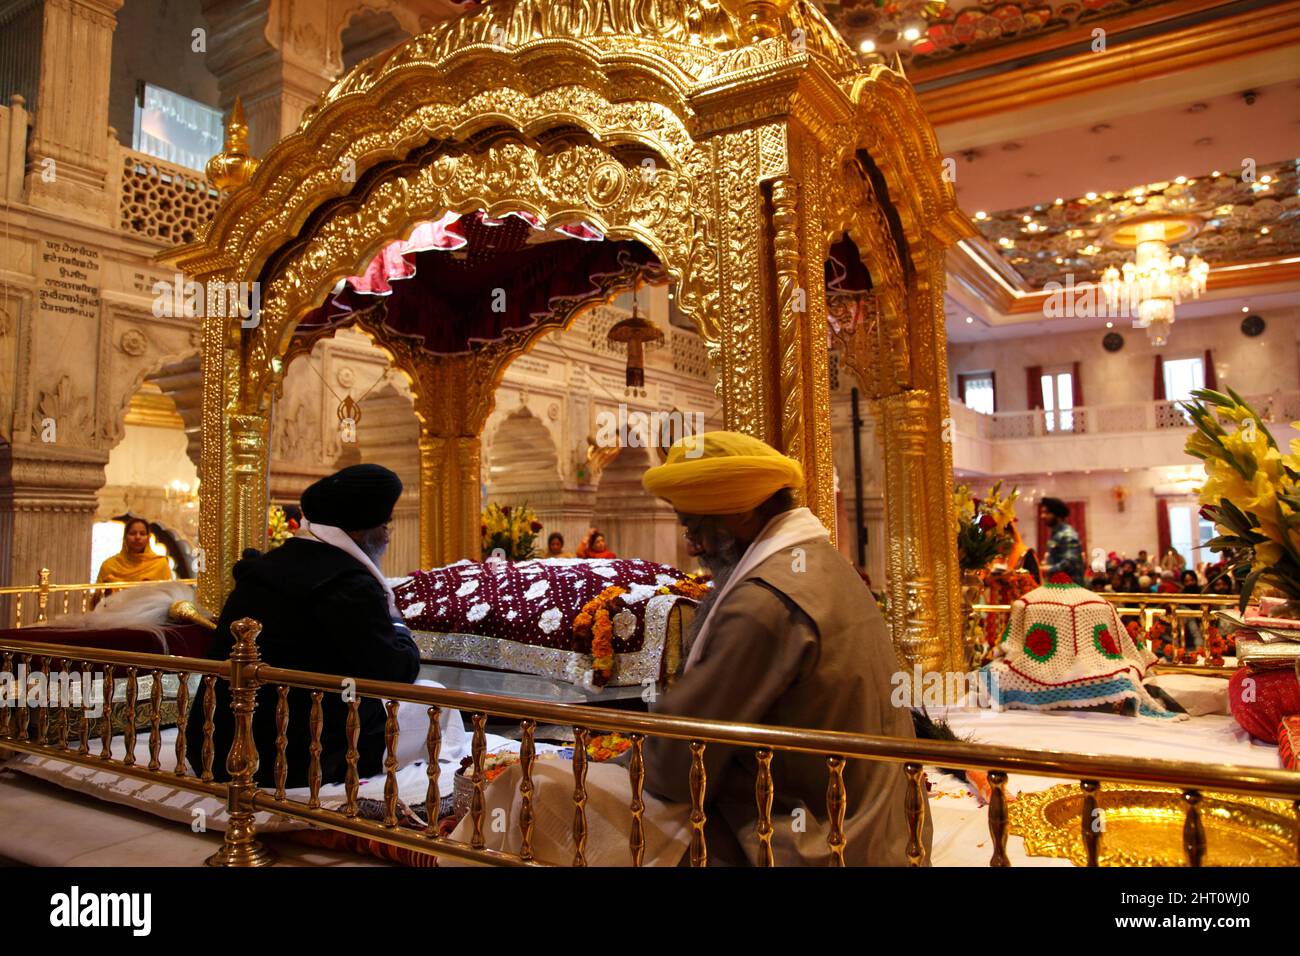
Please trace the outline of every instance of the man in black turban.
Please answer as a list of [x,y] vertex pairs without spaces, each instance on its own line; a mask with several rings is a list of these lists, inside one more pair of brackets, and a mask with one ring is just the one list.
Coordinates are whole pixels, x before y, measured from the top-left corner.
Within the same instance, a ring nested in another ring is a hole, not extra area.
[[[378,567],[389,541],[388,523],[403,486],[397,475],[380,465],[364,464],[348,467],[309,486],[302,495],[303,531],[265,555],[252,550],[232,568],[235,586],[223,607],[210,657],[225,661],[233,645],[230,627],[234,620],[249,616],[264,625],[258,641],[261,659],[272,666],[364,679],[415,682],[420,658],[410,632],[394,608],[391,589]],[[321,769],[324,784],[345,781],[347,703],[342,693],[327,693],[322,700]],[[311,692],[294,688],[288,693],[287,787],[308,785]],[[276,690],[270,685],[259,690],[252,728],[259,758],[256,780],[262,787],[274,786]],[[358,772],[362,778],[383,772],[385,712],[379,700],[361,698]],[[228,779],[224,763],[234,734],[228,685],[218,680],[214,721],[214,776],[219,782]],[[200,772],[203,709],[201,694],[191,708],[188,730],[190,763]]]

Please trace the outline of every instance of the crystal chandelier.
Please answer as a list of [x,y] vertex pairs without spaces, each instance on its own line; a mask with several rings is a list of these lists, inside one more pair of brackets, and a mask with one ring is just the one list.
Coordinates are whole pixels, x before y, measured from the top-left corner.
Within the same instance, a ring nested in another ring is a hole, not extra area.
[[1110,228],[1105,237],[1111,247],[1135,249],[1135,261],[1125,262],[1121,270],[1111,265],[1103,273],[1101,283],[1110,314],[1132,316],[1134,328],[1144,328],[1152,345],[1159,347],[1166,345],[1175,319],[1175,308],[1186,296],[1195,299],[1205,292],[1209,265],[1194,254],[1189,262],[1181,255],[1171,255],[1168,244],[1189,238],[1199,232],[1201,221],[1195,217],[1153,214],[1124,221]]

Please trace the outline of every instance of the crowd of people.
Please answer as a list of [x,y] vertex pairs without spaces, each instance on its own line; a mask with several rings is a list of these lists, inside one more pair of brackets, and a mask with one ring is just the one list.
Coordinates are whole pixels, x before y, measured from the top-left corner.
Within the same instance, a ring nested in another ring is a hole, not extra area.
[[1169,548],[1163,557],[1155,560],[1144,550],[1139,551],[1136,558],[1123,557],[1114,552],[1109,552],[1103,568],[1098,561],[1093,565],[1088,583],[1090,589],[1097,592],[1178,594],[1217,594],[1224,595],[1237,593],[1237,582],[1223,564],[1204,564],[1196,568],[1187,567],[1185,559],[1175,548]]

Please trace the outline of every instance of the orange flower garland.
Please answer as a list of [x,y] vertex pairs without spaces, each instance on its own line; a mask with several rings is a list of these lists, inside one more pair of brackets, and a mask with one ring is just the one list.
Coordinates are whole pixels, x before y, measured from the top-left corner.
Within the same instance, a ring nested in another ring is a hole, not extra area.
[[[612,676],[614,661],[613,636],[613,615],[622,605],[621,597],[628,592],[626,588],[611,585],[607,587],[596,597],[586,603],[575,617],[573,623],[574,634],[581,638],[589,639],[592,659],[592,681],[597,686],[604,686]],[[658,589],[658,594],[675,594],[697,602],[707,594],[711,585],[689,575],[675,583]]]
[[698,602],[707,594],[712,585],[692,575],[687,576],[671,585],[665,586],[658,589],[657,594],[675,594]]
[[573,630],[577,636],[589,639],[593,670],[593,683],[602,687],[612,675],[614,653],[612,640],[613,630],[610,610],[627,591],[623,587],[611,586],[606,588],[595,598],[586,603],[573,621]]

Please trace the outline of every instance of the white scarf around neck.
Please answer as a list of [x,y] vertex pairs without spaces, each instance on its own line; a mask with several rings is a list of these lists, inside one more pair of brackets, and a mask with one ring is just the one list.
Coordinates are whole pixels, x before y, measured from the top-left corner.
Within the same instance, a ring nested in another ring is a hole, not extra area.
[[779,552],[799,545],[829,539],[829,532],[809,508],[801,507],[777,515],[770,520],[746,550],[727,581],[712,603],[708,615],[702,623],[691,646],[684,670],[688,670],[697,662],[703,651],[713,614],[734,587],[763,562]]
[[390,617],[401,619],[395,604],[395,596],[392,588],[381,571],[368,556],[345,531],[337,527],[309,522],[304,515],[300,524],[300,529],[321,542],[343,551],[360,562],[379,583],[384,590],[387,601]]

